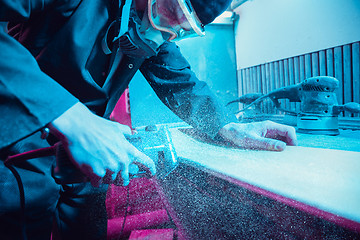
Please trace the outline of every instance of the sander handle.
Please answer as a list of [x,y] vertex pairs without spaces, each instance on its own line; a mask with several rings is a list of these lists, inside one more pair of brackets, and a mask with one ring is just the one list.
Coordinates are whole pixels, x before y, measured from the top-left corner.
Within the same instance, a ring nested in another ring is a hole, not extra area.
[[238,98],[227,103],[226,106],[230,105],[230,104],[239,102],[245,104],[250,104],[256,100],[264,95],[265,94],[259,93],[250,93],[246,94]]
[[355,102],[350,102],[343,105],[334,106],[333,110],[334,112],[334,113],[338,114],[343,111],[347,111],[353,113],[360,113],[360,104]]
[[344,110],[348,111],[352,113],[360,113],[360,104],[355,102],[351,102],[344,104]]
[[[295,85],[283,87],[272,91],[267,94],[262,96],[258,98],[250,104],[238,112],[241,112],[247,109],[256,104],[258,104],[263,101],[267,98],[270,98],[277,108],[280,108],[280,104],[278,100],[279,99],[289,99],[290,102],[300,102],[301,83]],[[280,110],[286,111],[288,110],[281,109]]]

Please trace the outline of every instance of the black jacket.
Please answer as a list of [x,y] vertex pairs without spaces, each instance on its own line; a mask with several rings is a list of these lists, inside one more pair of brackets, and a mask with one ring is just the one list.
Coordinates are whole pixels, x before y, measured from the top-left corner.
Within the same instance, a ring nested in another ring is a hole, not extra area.
[[[106,0],[0,0],[0,102],[0,134],[0,149],[13,143],[40,129],[63,113],[78,101],[84,102],[95,114],[108,116],[123,91],[135,73],[139,69],[153,88],[159,98],[176,114],[185,121],[195,127],[214,137],[220,128],[235,119],[226,115],[224,110],[204,82],[199,81],[191,70],[189,65],[174,43],[164,43],[158,55],[144,61],[124,56],[118,68],[120,72],[119,77],[105,84],[105,80],[109,69],[110,56],[103,53],[100,43],[109,25],[115,18],[118,9],[116,1]],[[7,21],[9,31],[10,37],[6,32]]]

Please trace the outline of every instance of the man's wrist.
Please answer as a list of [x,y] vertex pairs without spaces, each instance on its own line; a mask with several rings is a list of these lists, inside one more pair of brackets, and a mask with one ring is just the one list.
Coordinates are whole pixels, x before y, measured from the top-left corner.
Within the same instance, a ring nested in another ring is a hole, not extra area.
[[72,134],[75,127],[77,129],[79,124],[78,123],[82,120],[78,118],[84,114],[80,114],[89,111],[86,107],[86,106],[79,102],[78,102],[70,108],[57,118],[47,125],[47,127],[50,131],[50,133],[60,139],[64,139],[66,135],[67,136]]

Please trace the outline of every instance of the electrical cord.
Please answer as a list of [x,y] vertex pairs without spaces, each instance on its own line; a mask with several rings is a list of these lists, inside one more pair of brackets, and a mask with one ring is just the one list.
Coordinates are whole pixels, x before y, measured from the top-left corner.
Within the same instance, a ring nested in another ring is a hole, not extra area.
[[7,161],[5,161],[4,164],[13,174],[17,182],[19,190],[20,198],[21,216],[21,232],[22,238],[23,240],[27,240],[26,230],[26,226],[25,203],[25,198],[24,187],[20,176],[18,172],[11,164],[11,162]]
[[22,153],[16,155],[8,156],[8,157],[4,162],[4,166],[8,168],[12,173],[16,179],[19,191],[20,198],[21,220],[21,232],[22,238],[23,240],[27,240],[26,229],[26,216],[25,195],[24,186],[22,181],[20,175],[13,165],[15,163],[35,158],[53,155],[55,154],[56,145],[50,147],[34,150],[28,152]]

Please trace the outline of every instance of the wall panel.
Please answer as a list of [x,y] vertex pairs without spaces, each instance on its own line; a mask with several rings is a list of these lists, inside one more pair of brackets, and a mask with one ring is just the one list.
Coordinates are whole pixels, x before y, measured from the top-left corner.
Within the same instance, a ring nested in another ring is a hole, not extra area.
[[[360,103],[360,43],[358,42],[352,44],[352,91],[352,97],[353,95],[352,101]],[[355,116],[359,117],[360,115],[360,114],[356,114]]]

